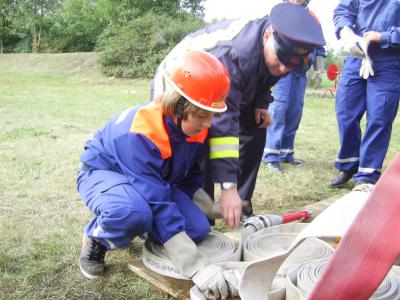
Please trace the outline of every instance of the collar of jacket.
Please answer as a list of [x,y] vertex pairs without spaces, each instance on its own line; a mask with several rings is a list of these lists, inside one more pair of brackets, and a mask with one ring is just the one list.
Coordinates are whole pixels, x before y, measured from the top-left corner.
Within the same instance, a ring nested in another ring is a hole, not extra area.
[[184,139],[188,142],[196,142],[203,143],[209,131],[206,129],[202,131],[196,136],[189,137],[182,132],[172,120],[165,116],[160,106],[152,102],[140,108],[136,114],[131,126],[130,132],[143,135],[153,142],[159,150],[163,159],[166,159],[172,156],[172,152],[170,138],[173,135],[178,138]]

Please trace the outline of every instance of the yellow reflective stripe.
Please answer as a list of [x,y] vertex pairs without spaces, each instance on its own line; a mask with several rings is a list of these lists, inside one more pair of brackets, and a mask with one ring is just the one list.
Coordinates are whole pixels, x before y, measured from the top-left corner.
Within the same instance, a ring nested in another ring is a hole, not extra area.
[[220,150],[222,151],[218,151],[210,152],[210,159],[230,158],[239,158],[239,151],[237,150]]
[[238,158],[239,156],[239,138],[237,137],[218,137],[214,138],[210,138],[209,145],[210,143],[210,159],[231,158]]
[[227,145],[239,145],[239,138],[237,137],[218,137],[214,138],[210,138],[209,140],[210,146]]

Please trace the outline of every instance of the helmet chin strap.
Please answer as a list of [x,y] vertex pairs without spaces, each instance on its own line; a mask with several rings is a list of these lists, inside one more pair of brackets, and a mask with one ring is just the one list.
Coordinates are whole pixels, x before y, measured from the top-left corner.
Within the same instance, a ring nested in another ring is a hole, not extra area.
[[182,97],[179,100],[177,105],[175,114],[177,118],[177,124],[180,130],[181,129],[182,131],[182,121],[183,117],[184,105],[186,100]]

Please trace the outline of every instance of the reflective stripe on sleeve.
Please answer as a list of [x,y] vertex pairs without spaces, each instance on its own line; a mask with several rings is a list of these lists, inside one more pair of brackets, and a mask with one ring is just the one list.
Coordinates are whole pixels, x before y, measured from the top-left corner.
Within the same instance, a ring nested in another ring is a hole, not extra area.
[[239,158],[239,138],[237,137],[217,137],[215,138],[210,138],[209,142],[210,146],[210,159],[231,158]]

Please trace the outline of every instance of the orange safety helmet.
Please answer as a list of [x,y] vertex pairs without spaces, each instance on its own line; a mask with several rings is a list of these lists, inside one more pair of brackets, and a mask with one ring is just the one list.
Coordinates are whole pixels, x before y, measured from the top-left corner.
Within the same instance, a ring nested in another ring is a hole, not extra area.
[[164,72],[164,76],[167,81],[173,88],[176,91],[194,105],[205,110],[215,112],[222,112],[226,111],[227,107],[225,103],[229,91],[230,85],[229,75],[227,70],[223,64],[215,57],[209,53],[204,51],[188,51],[182,55],[174,58],[167,66]]

